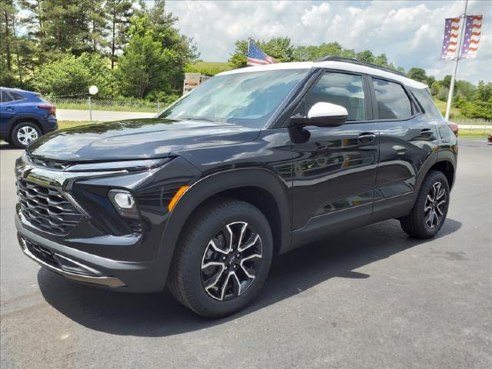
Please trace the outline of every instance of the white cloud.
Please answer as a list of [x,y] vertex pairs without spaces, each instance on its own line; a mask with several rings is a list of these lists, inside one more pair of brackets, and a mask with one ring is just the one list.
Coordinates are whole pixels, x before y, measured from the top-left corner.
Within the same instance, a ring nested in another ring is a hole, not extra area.
[[[451,73],[453,63],[439,59],[445,18],[459,16],[463,10],[463,2],[459,0],[449,1],[351,1],[345,2],[331,1],[166,1],[167,9],[179,17],[178,26],[183,33],[193,38],[199,49],[202,59],[212,61],[226,61],[234,50],[235,40],[251,37],[266,40],[272,37],[281,36],[289,36],[295,45],[306,45],[337,41],[344,47],[361,51],[367,48],[377,54],[385,53],[390,61],[407,69],[414,66],[427,69],[428,73],[440,78]],[[484,14],[481,42],[476,59],[460,62],[458,78],[467,79],[475,83],[479,80],[492,81],[492,7],[490,1],[470,0],[467,14]]]

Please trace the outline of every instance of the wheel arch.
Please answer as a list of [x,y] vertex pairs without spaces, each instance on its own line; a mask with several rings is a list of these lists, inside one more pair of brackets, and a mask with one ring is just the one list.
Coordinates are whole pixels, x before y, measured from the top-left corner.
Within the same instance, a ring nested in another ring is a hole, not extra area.
[[11,137],[16,126],[17,126],[21,123],[26,122],[32,123],[36,125],[42,134],[44,133],[44,130],[40,121],[35,115],[19,115],[21,116],[16,116],[12,119],[9,133],[9,137]]
[[428,170],[434,170],[442,172],[446,177],[449,185],[450,190],[453,187],[455,178],[455,170],[454,166],[451,161],[447,160],[440,160],[442,161],[438,161]]
[[454,184],[456,165],[457,160],[454,152],[448,149],[444,150],[442,150],[432,153],[422,166],[421,170],[417,176],[415,191],[415,195],[419,192],[422,184],[430,170],[437,170],[443,172],[448,180],[450,190]]
[[290,203],[288,186],[278,176],[269,170],[260,168],[250,169],[235,169],[206,176],[191,186],[181,198],[171,214],[164,229],[159,250],[159,254],[164,264],[164,270],[166,279],[174,254],[175,249],[178,243],[186,222],[196,209],[206,202],[215,198],[222,197],[232,198],[250,203],[261,211],[270,223],[274,244],[274,253],[282,253],[288,249],[291,241],[290,222]]

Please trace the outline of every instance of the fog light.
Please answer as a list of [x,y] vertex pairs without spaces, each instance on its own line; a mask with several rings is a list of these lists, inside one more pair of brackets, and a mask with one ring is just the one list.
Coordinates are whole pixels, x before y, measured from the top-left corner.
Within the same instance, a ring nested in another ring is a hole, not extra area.
[[133,207],[135,203],[133,197],[130,193],[115,192],[114,197],[114,202],[120,207],[125,209],[129,209]]
[[135,201],[132,194],[130,192],[123,190],[110,190],[108,196],[113,205],[118,212],[122,217],[129,218],[138,219],[138,212]]

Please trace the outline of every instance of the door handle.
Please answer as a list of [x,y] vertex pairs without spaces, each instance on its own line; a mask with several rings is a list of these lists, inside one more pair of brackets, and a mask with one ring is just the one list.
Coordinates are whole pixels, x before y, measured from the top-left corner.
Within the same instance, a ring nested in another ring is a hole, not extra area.
[[15,109],[11,107],[5,107],[4,110],[7,111],[14,111]]
[[358,140],[361,143],[369,143],[375,140],[376,136],[376,134],[371,132],[364,132],[359,135]]
[[432,130],[428,128],[423,128],[425,129],[421,129],[421,136],[426,137],[431,137],[433,136],[433,132]]

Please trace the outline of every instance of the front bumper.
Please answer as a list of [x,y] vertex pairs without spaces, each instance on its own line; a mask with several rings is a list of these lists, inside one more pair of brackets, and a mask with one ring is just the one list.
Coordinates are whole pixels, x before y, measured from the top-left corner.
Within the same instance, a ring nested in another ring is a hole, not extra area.
[[[51,252],[45,248],[42,248],[32,243],[25,238],[19,235],[18,239],[24,254],[42,266],[62,276],[72,280],[109,287],[124,287],[126,286],[122,281],[115,277],[102,276],[101,273],[90,268],[69,258],[65,257],[60,254]],[[81,273],[66,270],[67,267],[74,269],[74,265]],[[90,274],[99,274],[98,276]]]
[[87,253],[83,251],[68,247],[42,237],[24,227],[22,220],[16,215],[15,223],[18,233],[19,242],[24,254],[49,270],[69,279],[75,281],[125,292],[145,293],[162,291],[165,287],[165,280],[162,265],[159,261],[147,262],[139,262],[119,261]]
[[[122,291],[144,293],[162,291],[165,287],[175,244],[163,243],[163,234],[170,213],[166,211],[169,200],[180,186],[192,182],[192,177],[196,175],[191,166],[179,157],[153,169],[130,172],[119,167],[111,170],[102,170],[95,164],[87,164],[88,170],[72,170],[82,164],[73,165],[71,172],[58,163],[47,162],[45,167],[23,156],[16,161],[16,172],[19,201],[16,208],[15,222],[21,246],[26,255],[48,269],[69,279]],[[135,222],[124,219],[117,214],[107,195],[109,189],[124,189],[132,192],[139,209],[139,219]]]

